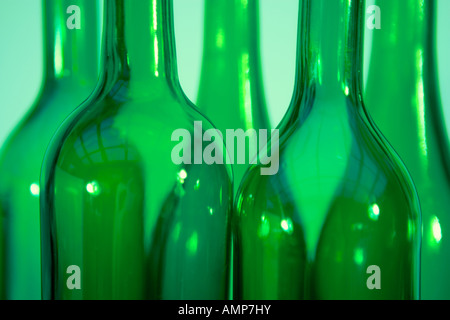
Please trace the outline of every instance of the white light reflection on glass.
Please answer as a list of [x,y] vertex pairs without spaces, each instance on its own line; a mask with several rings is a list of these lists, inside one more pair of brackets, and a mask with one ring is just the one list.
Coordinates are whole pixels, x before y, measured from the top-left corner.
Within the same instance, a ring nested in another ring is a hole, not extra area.
[[186,179],[188,175],[186,170],[184,169],[183,169],[178,172],[177,177],[178,181],[182,184],[184,184],[185,180]]
[[376,221],[379,219],[380,211],[380,209],[378,205],[376,204],[374,204],[369,207],[369,216],[371,220]]
[[95,196],[100,194],[100,187],[98,182],[96,181],[91,181],[93,182],[89,182],[86,186],[86,191],[90,194]]
[[34,197],[38,197],[40,194],[40,189],[39,184],[35,183],[34,183],[30,185],[30,192]]
[[281,221],[281,226],[282,228],[286,233],[291,234],[293,233],[293,224],[291,219],[287,218]]
[[425,123],[426,123],[425,119],[426,115],[425,113],[424,96],[425,95],[424,91],[423,68],[423,52],[420,48],[417,52],[416,57],[417,61],[417,65],[419,72],[417,83],[417,94],[418,120],[417,118],[418,124],[418,131],[420,142],[421,151],[424,156],[427,156],[428,150],[426,136],[427,135]]
[[442,237],[442,232],[440,223],[439,219],[435,216],[432,221],[432,231],[433,237],[435,242],[438,243],[441,241]]

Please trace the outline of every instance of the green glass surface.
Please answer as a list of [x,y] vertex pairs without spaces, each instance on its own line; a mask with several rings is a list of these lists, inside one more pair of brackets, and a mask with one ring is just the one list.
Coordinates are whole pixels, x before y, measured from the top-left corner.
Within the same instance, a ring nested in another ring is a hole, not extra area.
[[4,225],[4,212],[0,202],[0,256],[2,260],[1,259],[0,268],[0,300],[4,300],[6,296],[5,280],[5,269],[4,262],[5,246]]
[[[98,9],[96,0],[47,0],[43,2],[44,38],[44,73],[43,84],[39,94],[26,116],[9,137],[2,148],[0,158],[0,210],[3,227],[0,231],[0,246],[3,242],[0,259],[0,270],[3,269],[0,285],[6,299],[41,299],[41,289],[39,198],[40,188],[39,184],[40,170],[45,151],[51,138],[64,119],[79,105],[84,101],[95,88],[98,77]],[[73,13],[66,12],[71,5],[77,5],[80,9],[81,29],[67,29],[67,23]],[[0,106],[4,108],[15,108],[13,104]]]
[[377,125],[401,157],[411,174],[417,189],[423,216],[423,234],[421,272],[421,299],[450,299],[450,239],[447,233],[450,229],[450,202],[449,167],[450,161],[447,136],[440,99],[436,58],[436,15],[437,5],[436,1],[404,0],[379,0],[375,3],[380,7],[382,14],[382,24],[381,29],[373,31],[371,59],[365,91],[365,101]]
[[[265,100],[260,64],[259,43],[259,0],[242,1],[238,0],[205,0],[204,45],[200,85],[196,104],[199,108],[225,136],[227,129],[240,130],[256,129],[257,134],[259,129],[268,129],[270,125]],[[245,151],[246,159],[245,164],[238,164],[237,160],[238,146],[235,142],[233,173],[234,171],[234,190],[236,191],[250,161],[248,147]]]
[[[364,26],[365,0],[305,0],[302,5],[300,22],[298,71],[293,101],[287,114],[280,127],[280,171],[274,176],[261,176],[259,165],[252,166],[245,176],[236,200],[237,214],[234,221],[236,248],[235,262],[236,268],[235,297],[242,299],[417,299],[419,295],[420,237],[420,211],[416,192],[404,166],[374,125],[364,106],[361,96],[362,33]],[[380,289],[369,288],[376,280],[371,279],[371,266],[379,266]]]
[[[194,120],[203,122],[203,131],[213,127],[196,110],[183,93],[178,81],[173,34],[172,0],[105,0],[105,52],[102,56],[104,71],[99,88],[60,129],[48,150],[41,177],[44,193],[41,197],[42,230],[43,290],[44,299],[226,299],[228,287],[230,237],[230,212],[232,208],[232,175],[230,166],[215,164],[176,165],[172,162],[171,153],[176,143],[171,141],[173,130],[182,128],[194,132]],[[72,265],[79,266],[81,274],[81,288],[71,290],[67,284],[67,268]],[[218,146],[224,148],[222,141],[215,141]]]

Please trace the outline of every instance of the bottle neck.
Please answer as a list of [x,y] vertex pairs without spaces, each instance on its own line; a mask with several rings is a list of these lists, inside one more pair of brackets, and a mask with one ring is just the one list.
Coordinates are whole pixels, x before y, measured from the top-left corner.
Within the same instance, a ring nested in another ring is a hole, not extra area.
[[[259,0],[240,1],[220,0],[205,0],[204,27],[204,41],[201,78],[197,103],[198,107],[208,115],[213,112],[217,115],[223,113],[223,117],[215,120],[218,127],[223,130],[230,127],[248,129],[257,127],[262,128],[269,124],[264,113],[264,107],[265,103],[261,78],[259,43]],[[233,118],[230,122],[229,117]]]
[[105,34],[106,43],[105,60],[107,73],[114,73],[108,76],[115,82],[122,81],[134,84],[136,88],[141,88],[163,81],[168,81],[174,84],[178,84],[177,70],[173,37],[172,0],[141,0],[137,1],[131,0],[105,0],[106,17]]
[[[417,158],[418,151],[422,162],[428,163],[429,159],[437,155],[442,158],[442,163],[449,163],[450,153],[446,139],[447,135],[440,98],[437,63],[436,40],[436,28],[437,0],[403,0],[389,1],[383,0],[383,9],[382,30],[372,30],[372,50],[367,82],[365,90],[365,99],[373,117],[382,131],[398,150],[404,152],[404,156],[413,170],[415,165],[411,159]],[[403,119],[401,132],[391,123],[396,123],[397,119]],[[379,92],[385,93],[380,96]]]
[[98,57],[99,39],[100,9],[96,1],[88,0],[44,0],[43,5],[44,35],[44,74],[45,84],[62,82],[67,83],[88,84],[94,83],[98,80],[99,64]]
[[215,0],[205,0],[204,55],[206,59],[218,60],[229,59],[235,61],[239,61],[246,66],[252,73],[256,68],[250,68],[259,63],[259,37],[258,20],[259,0],[243,1]]
[[347,96],[353,100],[360,99],[360,86],[362,59],[361,61],[362,39],[362,9],[364,5],[364,0],[305,0],[303,6],[302,29],[300,33],[300,46],[299,50],[300,56],[299,60],[301,64],[297,73],[297,84],[305,87],[306,92],[314,92],[314,98],[332,99]]
[[[414,0],[399,0],[383,3],[383,28],[380,30],[372,30],[372,43],[371,66],[377,67],[377,70],[369,69],[369,79],[376,75],[379,81],[378,76],[382,76],[386,79],[383,82],[376,85],[386,87],[396,84],[396,85],[407,82],[416,83],[423,82],[424,69],[428,67],[424,62],[434,60],[434,50],[432,42],[432,25],[434,21],[425,21],[432,18],[435,4],[433,0],[426,1]],[[385,77],[384,72],[387,69],[395,68],[400,72],[391,72],[390,77]],[[395,52],[395,54],[386,55],[386,52]],[[383,66],[383,72],[380,72],[380,66]],[[431,68],[431,73],[435,68]]]

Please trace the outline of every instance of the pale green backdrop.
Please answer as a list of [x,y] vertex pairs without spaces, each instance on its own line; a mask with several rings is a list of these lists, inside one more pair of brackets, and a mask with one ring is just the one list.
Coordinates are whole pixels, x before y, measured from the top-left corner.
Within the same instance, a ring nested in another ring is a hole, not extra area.
[[[41,33],[41,0],[0,0],[0,144],[2,144],[9,132],[29,108],[41,85],[42,70]],[[291,98],[294,82],[294,70],[296,50],[298,0],[261,0],[261,46],[264,83],[272,124],[276,125],[284,114]],[[200,70],[202,48],[203,18],[203,0],[174,0],[176,38],[180,81],[188,97],[192,100],[196,100]],[[441,87],[447,124],[450,129],[450,0],[439,0],[439,56]]]

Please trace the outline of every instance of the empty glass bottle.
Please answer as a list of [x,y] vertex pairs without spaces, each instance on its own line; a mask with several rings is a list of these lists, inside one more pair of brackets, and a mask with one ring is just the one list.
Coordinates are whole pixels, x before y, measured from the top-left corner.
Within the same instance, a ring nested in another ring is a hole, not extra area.
[[[97,1],[88,0],[42,0],[43,8],[44,34],[44,73],[43,84],[39,94],[23,121],[16,128],[5,143],[0,156],[0,214],[2,210],[3,227],[0,231],[0,237],[4,240],[3,250],[0,248],[0,269],[4,268],[3,275],[4,279],[0,280],[6,299],[41,299],[41,291],[39,200],[40,188],[39,181],[41,165],[48,143],[62,121],[80,104],[85,100],[94,89],[98,79],[98,62],[99,14]],[[14,108],[14,104],[3,107]]]
[[[208,165],[198,159],[198,146],[205,130],[212,127],[192,106],[183,93],[178,81],[173,34],[172,0],[115,0],[105,2],[105,52],[102,56],[102,64],[105,68],[99,88],[59,130],[48,149],[41,178],[44,192],[41,197],[43,273],[43,293],[45,299],[225,299],[227,295],[227,275],[229,271],[229,213],[231,209],[232,191],[231,167],[219,164]],[[194,147],[192,154],[194,162],[177,164],[171,157],[176,143],[171,140],[178,129],[192,134]],[[224,146],[220,139],[216,143],[223,156]],[[194,120],[201,122],[202,126],[194,126]]]
[[[225,137],[227,129],[235,130],[240,129],[251,134],[251,130],[268,129],[270,125],[265,101],[260,63],[259,46],[259,0],[242,1],[238,0],[205,0],[204,47],[202,70],[197,103],[199,108],[217,127]],[[238,150],[238,143],[234,143],[233,157],[234,185],[236,191],[248,165],[252,159],[248,147],[244,150]],[[238,152],[245,152],[246,160],[244,164],[238,164]]]
[[298,71],[293,103],[280,128],[279,173],[271,176],[261,176],[259,165],[253,166],[245,176],[237,197],[236,238],[236,297],[243,299],[416,299],[419,293],[420,212],[416,193],[409,176],[403,165],[375,127],[364,106],[361,96],[362,35],[365,0],[307,0],[303,2],[299,47]]
[[[436,52],[436,14],[437,4],[435,0],[426,1],[416,0],[378,0],[375,4],[379,6],[381,14],[381,28],[368,31],[372,33],[372,49],[365,93],[366,104],[379,128],[401,157],[411,174],[417,189],[423,214],[423,234],[421,270],[421,299],[450,299],[450,275],[448,271],[450,264],[450,239],[446,232],[450,230],[450,161],[447,137],[441,106],[437,73]],[[369,14],[376,14],[369,10]]]

